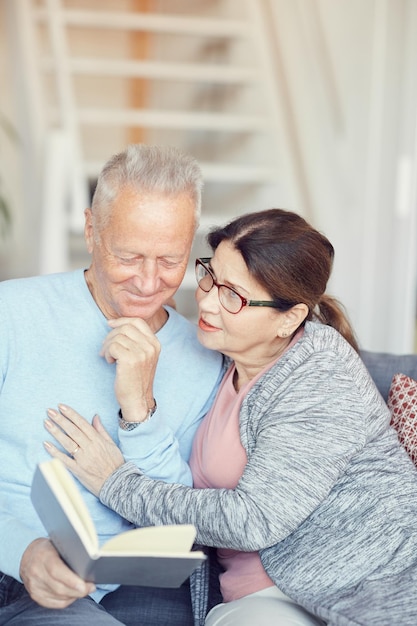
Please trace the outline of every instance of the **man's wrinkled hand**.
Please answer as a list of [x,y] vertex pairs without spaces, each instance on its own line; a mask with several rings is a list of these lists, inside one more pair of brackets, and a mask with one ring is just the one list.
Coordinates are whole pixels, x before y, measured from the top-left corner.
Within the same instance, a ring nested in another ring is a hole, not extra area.
[[78,599],[86,596],[95,590],[95,585],[84,581],[69,568],[60,557],[50,540],[43,538],[39,538],[32,542],[23,554],[20,567],[20,575],[24,585],[32,599],[40,605],[48,608],[61,609],[68,606]]

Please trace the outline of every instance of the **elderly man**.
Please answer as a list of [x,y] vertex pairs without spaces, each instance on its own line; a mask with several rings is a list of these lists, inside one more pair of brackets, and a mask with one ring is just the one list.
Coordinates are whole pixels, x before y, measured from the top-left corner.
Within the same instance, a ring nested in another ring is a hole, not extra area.
[[[168,305],[183,279],[199,217],[202,185],[201,171],[193,158],[173,148],[138,145],[133,145],[110,159],[101,172],[91,207],[85,211],[85,241],[92,260],[87,270],[7,281],[0,284],[0,441],[2,463],[0,467],[0,624],[84,624],[92,620],[98,625],[168,623],[151,607],[154,593],[161,603],[175,600],[178,610],[169,616],[169,624],[188,624],[191,619],[188,589],[162,591],[129,587],[96,588],[77,577],[57,555],[31,505],[29,495],[35,465],[48,457],[42,443],[49,437],[44,427],[45,411],[65,402],[92,417],[97,414],[126,457],[151,476],[165,481],[192,484],[188,461],[195,430],[210,406],[222,373],[222,358],[214,352],[205,350],[197,341],[194,326]],[[83,494],[102,540],[128,529],[130,525],[84,490]],[[73,455],[89,453],[74,444]]]

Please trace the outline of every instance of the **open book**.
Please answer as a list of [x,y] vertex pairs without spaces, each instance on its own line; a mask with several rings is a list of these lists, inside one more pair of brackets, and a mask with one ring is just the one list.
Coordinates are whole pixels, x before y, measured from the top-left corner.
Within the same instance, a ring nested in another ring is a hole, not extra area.
[[97,534],[89,512],[74,479],[61,461],[56,458],[41,463],[37,466],[32,483],[31,498],[35,508],[53,543],[63,559],[84,580],[99,583],[108,583],[162,587],[179,587],[195,568],[201,564],[206,557],[203,552],[191,551],[196,532],[193,525],[160,526],[132,529],[118,535],[99,546]]

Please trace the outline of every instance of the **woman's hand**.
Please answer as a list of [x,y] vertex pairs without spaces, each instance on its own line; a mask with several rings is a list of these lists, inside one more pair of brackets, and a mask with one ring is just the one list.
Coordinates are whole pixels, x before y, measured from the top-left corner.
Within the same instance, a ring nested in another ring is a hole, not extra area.
[[47,413],[48,417],[44,423],[47,430],[62,446],[68,453],[67,455],[50,442],[44,442],[45,449],[52,457],[59,458],[64,464],[80,481],[87,489],[97,496],[106,479],[119,467],[124,463],[124,457],[103,426],[98,415],[94,417],[91,425],[73,409],[65,405],[59,404],[59,411],[48,409]]

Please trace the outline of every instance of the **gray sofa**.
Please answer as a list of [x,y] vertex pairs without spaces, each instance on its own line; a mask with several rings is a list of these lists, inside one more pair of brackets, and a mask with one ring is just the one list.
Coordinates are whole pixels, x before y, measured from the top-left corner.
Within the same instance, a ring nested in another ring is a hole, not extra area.
[[368,351],[362,351],[361,356],[380,392],[387,402],[388,393],[393,375],[397,373],[402,373],[416,380],[417,380],[417,354],[398,355]]

